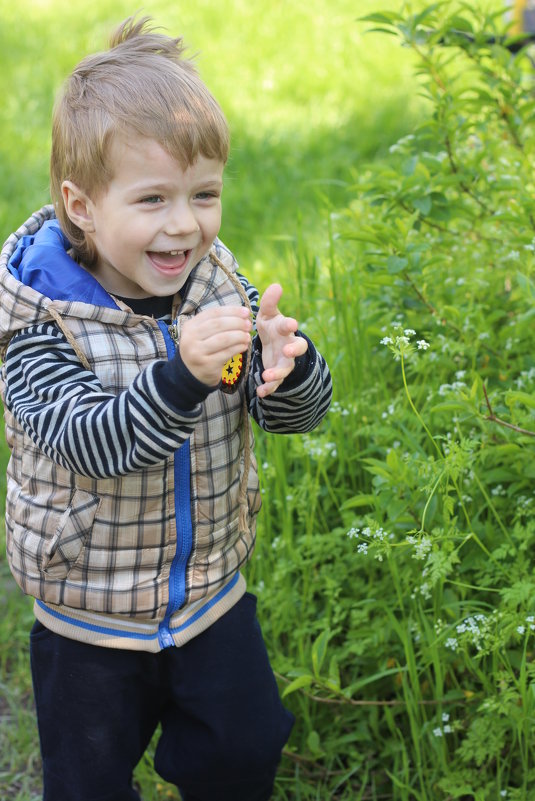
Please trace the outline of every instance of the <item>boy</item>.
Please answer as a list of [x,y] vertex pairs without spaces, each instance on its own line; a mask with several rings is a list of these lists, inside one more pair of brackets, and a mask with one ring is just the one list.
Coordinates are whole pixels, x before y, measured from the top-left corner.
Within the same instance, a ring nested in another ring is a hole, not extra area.
[[[33,215],[5,244],[0,263],[0,343],[4,360],[1,386],[10,456],[6,512],[8,558],[15,580],[34,599],[36,620],[31,636],[31,661],[43,763],[44,801],[133,801],[132,773],[159,723],[162,728],[154,763],[163,778],[177,785],[185,801],[268,801],[276,769],[293,717],[282,707],[256,618],[254,597],[247,593],[240,569],[251,557],[260,502],[249,414],[268,432],[310,431],[323,418],[331,398],[330,374],[322,357],[277,308],[282,288],[269,286],[259,304],[256,290],[237,272],[234,257],[217,238],[221,219],[222,178],[229,147],[227,124],[220,109],[182,52],[181,41],[155,32],[145,20],[129,19],[116,31],[108,51],[83,59],[68,80],[54,112],[50,186],[54,203]],[[251,338],[251,309],[256,312],[256,334]]]

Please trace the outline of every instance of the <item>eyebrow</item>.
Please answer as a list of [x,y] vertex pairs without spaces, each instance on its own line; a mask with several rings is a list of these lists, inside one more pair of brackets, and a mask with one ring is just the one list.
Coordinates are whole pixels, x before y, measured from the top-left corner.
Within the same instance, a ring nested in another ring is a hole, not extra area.
[[[153,192],[167,190],[174,184],[171,182],[166,182],[158,181],[153,183],[149,180],[142,181],[130,187],[130,191],[134,193],[143,193],[148,191]],[[214,187],[223,188],[223,180],[217,176],[210,176],[201,179],[191,187],[196,190],[206,187]]]

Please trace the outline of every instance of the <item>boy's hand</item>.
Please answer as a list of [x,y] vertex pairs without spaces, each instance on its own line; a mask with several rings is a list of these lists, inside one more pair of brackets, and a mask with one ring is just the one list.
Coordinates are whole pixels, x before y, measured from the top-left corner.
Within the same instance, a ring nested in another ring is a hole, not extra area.
[[267,288],[262,297],[256,320],[257,329],[262,343],[262,357],[264,369],[262,376],[265,383],[256,389],[259,397],[265,397],[273,393],[294,368],[295,358],[304,354],[308,348],[308,343],[304,338],[294,336],[299,326],[295,319],[283,316],[277,307],[283,291],[279,284],[272,284]]
[[220,382],[223,367],[232,356],[246,351],[249,345],[252,325],[249,310],[241,306],[230,306],[228,307],[217,307],[206,309],[186,322],[181,328],[180,343],[180,355],[185,365],[198,380],[209,386],[215,386]]

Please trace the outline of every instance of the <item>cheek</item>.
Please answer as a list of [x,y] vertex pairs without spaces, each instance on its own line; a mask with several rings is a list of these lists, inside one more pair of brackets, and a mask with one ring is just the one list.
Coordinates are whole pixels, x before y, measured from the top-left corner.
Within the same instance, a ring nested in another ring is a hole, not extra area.
[[215,212],[210,215],[204,227],[204,229],[209,239],[213,239],[218,232],[220,228],[221,224],[221,211]]
[[128,251],[132,251],[146,248],[147,244],[151,241],[153,236],[152,232],[147,230],[147,226],[135,220],[127,220],[124,225],[115,228],[115,247],[121,247]]

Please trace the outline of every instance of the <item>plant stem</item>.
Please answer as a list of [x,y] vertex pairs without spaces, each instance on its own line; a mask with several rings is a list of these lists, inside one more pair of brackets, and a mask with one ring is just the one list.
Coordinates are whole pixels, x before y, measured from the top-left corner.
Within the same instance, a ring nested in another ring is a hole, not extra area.
[[441,460],[444,458],[441,450],[437,443],[414,404],[408,388],[405,369],[404,356],[402,352],[400,355],[402,375],[403,382],[406,395],[412,410],[436,449],[438,455]]

